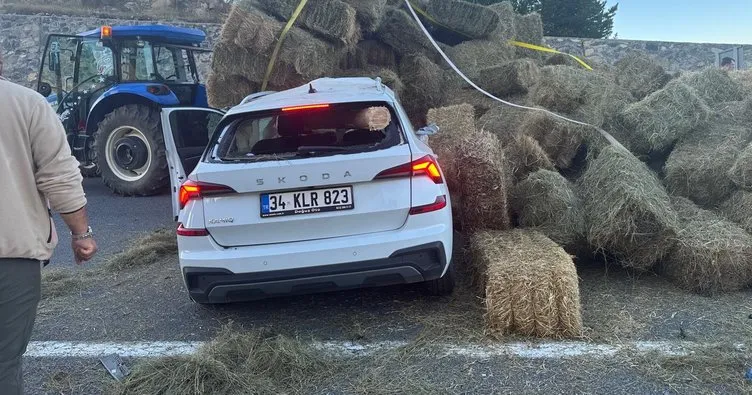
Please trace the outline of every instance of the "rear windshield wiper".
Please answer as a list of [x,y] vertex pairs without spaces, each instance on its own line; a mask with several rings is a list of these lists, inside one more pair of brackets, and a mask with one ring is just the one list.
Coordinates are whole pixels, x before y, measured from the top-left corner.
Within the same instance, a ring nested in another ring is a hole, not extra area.
[[302,146],[297,149],[297,154],[303,156],[310,156],[323,155],[342,152],[350,151],[351,149],[347,147],[329,146]]

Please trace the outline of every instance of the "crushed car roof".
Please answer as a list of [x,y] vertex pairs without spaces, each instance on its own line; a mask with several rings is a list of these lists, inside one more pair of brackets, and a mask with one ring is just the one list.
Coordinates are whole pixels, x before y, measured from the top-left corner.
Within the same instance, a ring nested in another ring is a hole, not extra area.
[[[363,77],[350,77],[348,78],[321,78],[304,85],[287,90],[262,96],[251,101],[234,107],[228,111],[227,116],[243,113],[280,109],[286,107],[310,105],[378,101],[391,102],[395,100],[393,91],[384,85],[379,83],[374,79]],[[310,93],[311,85],[316,93]]]

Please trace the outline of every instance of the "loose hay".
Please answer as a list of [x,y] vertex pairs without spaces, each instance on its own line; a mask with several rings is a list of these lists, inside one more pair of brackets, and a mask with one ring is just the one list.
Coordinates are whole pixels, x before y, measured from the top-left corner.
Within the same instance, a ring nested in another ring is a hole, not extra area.
[[562,338],[578,337],[583,333],[577,272],[571,257],[558,245],[540,233],[529,230],[516,229],[509,231],[484,231],[473,234],[469,241],[469,250],[473,264],[485,292],[486,326],[488,333],[499,336],[515,333],[527,336]]
[[459,0],[432,0],[429,4],[426,11],[436,20],[442,25],[447,27],[471,39],[477,39],[487,37],[496,30],[499,23],[499,15],[494,11],[484,6]]
[[574,191],[572,184],[557,172],[548,170],[538,170],[530,175],[515,186],[511,195],[510,204],[512,211],[516,216],[520,226],[541,232],[559,245],[575,249],[584,241],[585,225],[581,201]]
[[718,68],[712,67],[699,72],[687,73],[678,79],[697,91],[700,96],[707,104],[712,105],[723,102],[738,101],[743,100],[743,88],[741,84],[732,79],[727,71]]
[[635,152],[641,154],[647,154],[653,151],[664,151],[688,133],[706,126],[710,115],[710,110],[694,89],[679,81],[672,81],[664,88],[650,95],[641,101],[627,106],[620,116],[627,128],[633,132],[629,146]]
[[616,71],[615,75],[617,83],[630,91],[633,96],[639,100],[663,88],[671,79],[671,75],[668,74],[662,66],[651,57],[644,53],[636,51],[633,51],[615,63]]
[[752,233],[752,192],[742,191],[736,191],[729,198],[720,205],[719,209],[719,213],[729,220],[736,223],[749,233]]
[[672,199],[673,206],[678,214],[679,226],[676,232],[676,245],[663,263],[661,269],[673,281],[686,288],[702,294],[714,294],[739,290],[752,284],[752,237],[745,230],[730,222],[722,219],[712,212],[701,209],[686,198],[677,197]]
[[299,341],[282,336],[266,337],[256,333],[236,332],[226,329],[213,340],[200,348],[196,355],[148,359],[137,364],[132,374],[116,388],[118,394],[172,394],[195,395],[212,393],[229,395],[241,393],[299,393],[318,378],[331,376],[334,368],[332,361]]
[[744,70],[737,70],[729,72],[730,77],[742,86],[742,92],[744,97],[747,98],[752,97],[752,70],[748,69]]
[[532,60],[526,59],[521,59],[503,63],[497,66],[483,69],[480,72],[480,80],[487,91],[497,96],[506,96],[518,93],[527,93],[530,87],[537,83],[540,77],[540,72],[537,65]]
[[500,42],[489,40],[473,40],[463,42],[445,50],[446,54],[465,75],[474,82],[482,84],[482,80],[480,80],[480,71],[485,68],[495,66],[508,61],[514,59],[515,50],[512,46],[505,42]]
[[716,121],[709,130],[694,133],[678,144],[669,157],[665,165],[665,183],[672,194],[689,198],[697,204],[705,208],[714,208],[724,200],[734,191],[735,187],[730,176],[730,171],[734,166],[739,155],[750,139],[750,130],[745,127]]
[[522,132],[536,139],[557,168],[564,169],[571,167],[573,160],[577,154],[579,149],[583,142],[585,134],[590,132],[587,128],[554,117],[548,114],[537,111],[528,111],[520,128]]
[[440,129],[438,133],[429,137],[428,144],[438,156],[438,160],[445,176],[450,192],[460,192],[460,186],[459,169],[461,165],[458,159],[458,151],[460,147],[460,141],[463,137],[475,134],[476,130],[474,112],[474,108],[468,104],[463,104],[446,107],[430,109],[427,115],[427,123],[435,123]]
[[[340,0],[316,0],[307,2],[295,23],[322,37],[332,41],[350,46],[355,45],[360,37],[360,29],[356,21],[356,12],[354,8]],[[260,7],[283,21],[288,21],[299,4],[300,0],[256,0]]]
[[132,243],[132,245],[122,252],[109,259],[105,264],[108,269],[116,271],[134,267],[146,266],[155,263],[165,256],[172,255],[177,255],[177,240],[174,231],[168,230],[159,230],[139,238]]
[[591,161],[587,170],[579,181],[578,189],[582,195],[585,214],[587,239],[593,248],[614,254],[624,266],[644,270],[649,269],[666,254],[673,244],[673,231],[676,227],[677,217],[671,206],[668,195],[654,173],[643,163],[622,148],[610,146],[603,149],[597,158]]
[[515,180],[519,181],[527,177],[529,174],[539,170],[554,170],[555,166],[549,158],[544,150],[534,138],[526,135],[517,135],[509,141],[509,142],[504,148],[504,153],[508,168]]
[[458,152],[456,156],[459,170],[460,190],[463,204],[461,208],[462,224],[463,231],[470,231],[484,229],[505,230],[511,227],[508,210],[507,193],[509,178],[503,153],[498,138],[489,132],[478,131],[460,138]]
[[752,145],[748,144],[738,155],[736,160],[728,173],[729,179],[738,187],[747,190],[752,190]]

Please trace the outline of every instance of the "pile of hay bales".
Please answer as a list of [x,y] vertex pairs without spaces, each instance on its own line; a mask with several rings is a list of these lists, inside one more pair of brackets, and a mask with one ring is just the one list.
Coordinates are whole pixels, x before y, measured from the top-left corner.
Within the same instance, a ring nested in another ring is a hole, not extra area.
[[541,337],[568,338],[580,336],[582,332],[582,323],[577,272],[571,257],[560,247],[541,233],[530,230],[515,229],[510,231],[481,231],[472,235],[468,243],[468,249],[476,279],[485,297],[487,333],[502,336],[512,333]]
[[[609,67],[586,60],[595,70],[588,70],[568,56],[546,54],[510,45],[509,40],[545,45],[540,15],[516,15],[509,1],[487,7],[460,0],[425,0],[417,2],[432,18],[422,18],[440,47],[462,72],[494,96],[519,105],[535,107],[538,111],[507,106],[469,87],[441,57],[401,2],[394,0],[313,0],[286,37],[269,82],[269,89],[287,89],[323,76],[378,76],[397,93],[415,128],[435,122],[441,131],[427,140],[438,157],[452,196],[455,221],[469,237],[473,269],[483,280],[491,333],[515,332],[545,336],[575,336],[580,330],[576,276],[570,259],[557,244],[583,259],[596,253],[635,271],[658,271],[685,288],[702,293],[726,292],[750,284],[736,273],[749,262],[747,244],[752,227],[752,94],[750,73],[708,69],[673,77],[660,62],[641,52],[631,52]],[[215,54],[209,84],[210,105],[232,105],[260,88],[272,51],[296,0],[243,0],[234,7],[225,24]],[[622,144],[612,144],[602,136],[603,130]],[[573,123],[542,109],[589,124]],[[737,241],[725,243],[716,234]],[[513,284],[508,289],[492,284]]]

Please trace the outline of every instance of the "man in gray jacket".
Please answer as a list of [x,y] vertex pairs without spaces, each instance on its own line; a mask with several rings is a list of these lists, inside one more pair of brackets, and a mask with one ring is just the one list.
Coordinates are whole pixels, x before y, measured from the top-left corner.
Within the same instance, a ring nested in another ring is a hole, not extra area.
[[73,252],[77,263],[82,263],[92,258],[97,249],[88,220],[85,207],[87,203],[82,185],[82,180],[77,161],[71,154],[63,128],[55,112],[42,96],[31,90],[2,79],[2,55],[0,52],[0,178],[3,197],[0,201],[0,394],[14,395],[23,393],[22,358],[31,335],[41,291],[41,268],[50,258],[57,243],[57,236],[50,210],[58,211],[71,231]]

